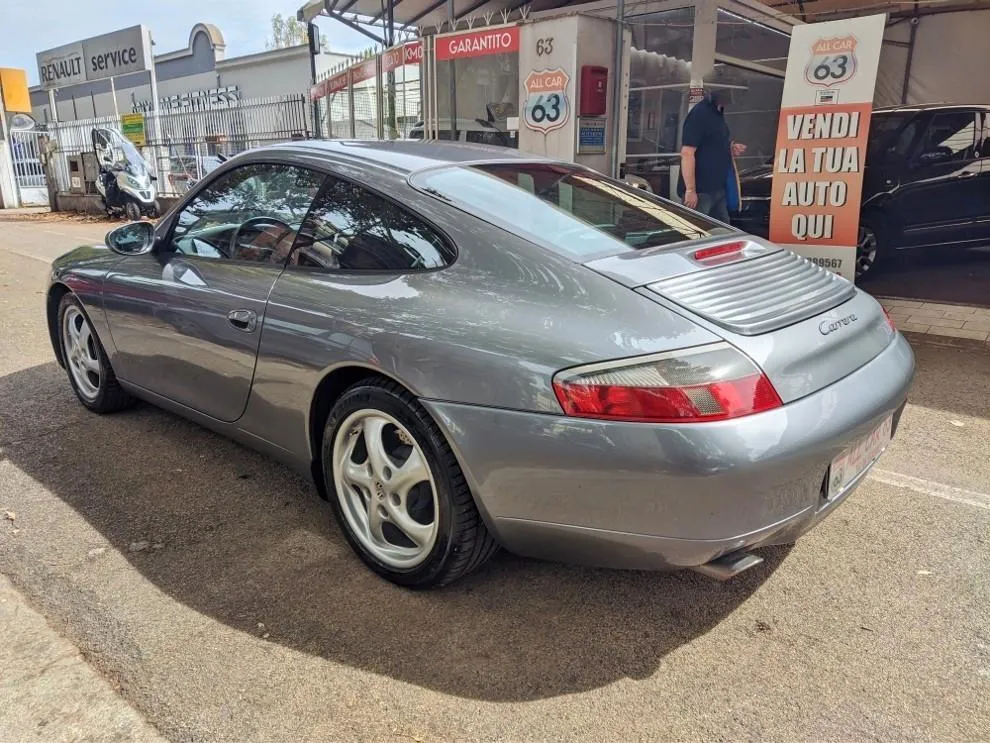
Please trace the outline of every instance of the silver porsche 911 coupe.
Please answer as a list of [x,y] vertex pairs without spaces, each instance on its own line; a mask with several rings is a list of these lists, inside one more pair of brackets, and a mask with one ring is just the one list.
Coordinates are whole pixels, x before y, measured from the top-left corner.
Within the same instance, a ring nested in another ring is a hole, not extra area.
[[860,482],[893,437],[913,374],[913,353],[874,300],[849,283],[790,252],[580,166],[526,156],[510,150],[425,142],[295,142],[237,155],[208,176],[156,225],[140,221],[109,232],[105,246],[81,248],[54,261],[46,315],[55,351],[81,404],[100,414],[123,409],[139,398],[189,418],[312,475],[356,553],[377,573],[403,586],[443,585],[482,565],[500,546],[523,555],[623,568],[693,568],[724,579],[761,562],[753,548],[792,542],[827,516]]

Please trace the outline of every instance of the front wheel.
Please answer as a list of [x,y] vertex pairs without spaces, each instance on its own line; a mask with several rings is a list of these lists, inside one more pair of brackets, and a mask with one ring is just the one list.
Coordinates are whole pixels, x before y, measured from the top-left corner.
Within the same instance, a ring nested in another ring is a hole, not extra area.
[[497,544],[486,529],[452,451],[436,425],[411,394],[391,380],[375,379],[361,382],[347,390],[336,403],[326,423],[322,453],[325,482],[334,512],[352,548],[373,571],[398,585],[415,588],[429,588],[444,585],[480,566],[497,551]]
[[134,399],[120,387],[101,344],[88,319],[78,299],[73,294],[65,294],[59,304],[59,337],[61,354],[73,391],[84,406],[97,413],[110,413],[132,406]]
[[127,200],[124,211],[126,218],[130,221],[139,221],[141,218],[141,210],[139,205],[134,200]]

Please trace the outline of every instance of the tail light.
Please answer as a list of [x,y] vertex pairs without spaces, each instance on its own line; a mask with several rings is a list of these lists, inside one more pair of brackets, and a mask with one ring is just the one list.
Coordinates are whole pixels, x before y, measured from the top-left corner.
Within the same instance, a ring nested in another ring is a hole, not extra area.
[[565,414],[578,417],[639,422],[704,422],[731,419],[781,407],[782,402],[768,378],[743,354],[724,342],[679,351],[579,367],[558,372],[553,379],[553,388]]
[[886,307],[882,307],[886,320],[891,329],[895,331],[897,330],[896,325],[894,321]]

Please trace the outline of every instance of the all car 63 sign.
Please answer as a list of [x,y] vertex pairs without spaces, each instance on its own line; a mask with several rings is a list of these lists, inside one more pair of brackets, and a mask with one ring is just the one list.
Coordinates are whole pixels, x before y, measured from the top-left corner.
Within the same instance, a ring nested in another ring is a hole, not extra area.
[[570,114],[567,88],[569,77],[562,68],[530,72],[524,82],[526,97],[524,112],[524,123],[528,128],[545,133],[563,127],[569,119]]
[[857,67],[856,51],[857,41],[855,36],[851,35],[839,38],[826,38],[817,40],[812,48],[812,54],[805,69],[805,80],[812,85],[829,87],[843,83],[851,79],[855,74]]

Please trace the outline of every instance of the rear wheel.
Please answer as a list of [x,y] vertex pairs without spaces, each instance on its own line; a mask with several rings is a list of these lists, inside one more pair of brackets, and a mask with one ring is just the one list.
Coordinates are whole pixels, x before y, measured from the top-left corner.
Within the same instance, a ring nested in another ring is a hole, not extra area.
[[84,406],[97,413],[110,413],[129,407],[134,403],[134,399],[120,387],[97,335],[93,330],[79,300],[73,294],[66,294],[59,304],[59,337],[61,353],[71,385],[77,397]]
[[404,388],[389,380],[375,379],[361,382],[347,390],[336,403],[326,423],[322,453],[326,485],[334,512],[352,548],[373,571],[396,584],[416,588],[443,586],[481,565],[494,554],[498,547],[484,525],[456,459],[433,420]]

